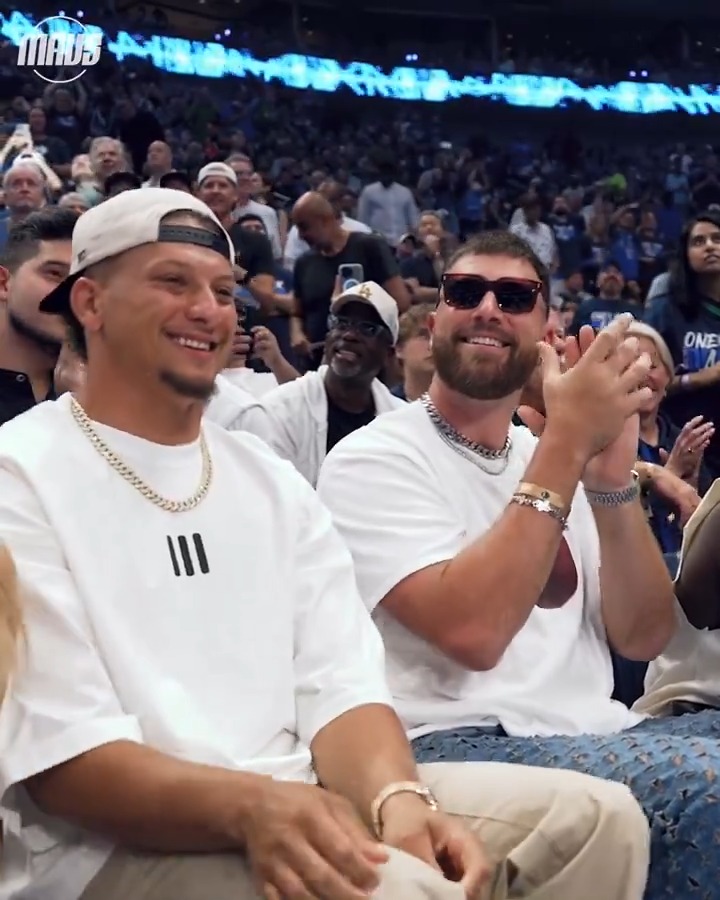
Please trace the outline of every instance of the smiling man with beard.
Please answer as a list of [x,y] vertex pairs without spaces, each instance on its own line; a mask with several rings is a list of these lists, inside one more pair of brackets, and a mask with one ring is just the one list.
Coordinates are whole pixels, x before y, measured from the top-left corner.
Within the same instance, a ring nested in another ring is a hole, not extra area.
[[71,257],[71,237],[78,215],[70,209],[48,208],[31,214],[21,223],[12,228],[0,262],[0,425],[29,409],[37,403],[54,397],[53,372],[65,334],[65,325],[60,317],[41,312],[38,305],[67,276]]
[[[676,719],[647,720],[613,699],[611,649],[628,659],[649,661],[663,653],[676,631],[673,584],[644,513],[636,472],[640,412],[650,399],[650,357],[630,333],[631,317],[622,315],[596,335],[590,326],[566,342],[564,372],[555,349],[545,342],[549,294],[547,270],[525,242],[506,232],[484,232],[460,249],[446,269],[432,326],[436,374],[425,398],[368,424],[333,449],[324,462],[316,490],[352,553],[359,591],[383,635],[389,686],[419,762],[499,761],[577,770],[630,785],[651,823],[653,850],[647,899],[704,897],[717,875],[720,814],[711,774],[720,770],[720,713],[712,709]],[[545,416],[521,408],[521,415],[540,437],[510,423],[525,381],[541,356]],[[577,897],[606,897],[605,884],[588,884]]]
[[364,282],[343,293],[332,302],[325,351],[326,365],[278,388],[265,396],[262,401],[272,423],[271,444],[278,454],[292,462],[298,471],[314,486],[322,463],[327,453],[343,438],[373,421],[379,415],[405,405],[402,400],[392,395],[377,377],[387,362],[398,337],[399,325],[397,303],[387,292],[374,282]]

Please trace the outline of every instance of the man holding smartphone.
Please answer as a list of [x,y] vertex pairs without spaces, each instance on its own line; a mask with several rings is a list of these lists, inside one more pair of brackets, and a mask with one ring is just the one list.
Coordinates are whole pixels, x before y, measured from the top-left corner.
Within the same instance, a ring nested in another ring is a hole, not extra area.
[[395,302],[400,313],[411,306],[411,299],[392,252],[386,241],[378,235],[350,232],[343,228],[330,202],[318,192],[308,192],[297,201],[291,216],[300,236],[312,249],[297,260],[293,275],[296,309],[291,325],[291,343],[299,357],[304,357],[307,369],[317,369],[322,359],[322,346],[327,334],[327,323],[332,298],[342,292],[341,270],[347,274],[345,280],[375,283],[383,288]]
[[241,284],[256,302],[264,316],[272,315],[278,303],[275,293],[275,263],[269,238],[264,234],[241,227],[234,222],[233,215],[237,202],[238,193],[237,176],[231,167],[224,163],[209,163],[199,171],[197,184],[196,195],[209,206],[229,233],[236,251],[236,263],[243,271]]

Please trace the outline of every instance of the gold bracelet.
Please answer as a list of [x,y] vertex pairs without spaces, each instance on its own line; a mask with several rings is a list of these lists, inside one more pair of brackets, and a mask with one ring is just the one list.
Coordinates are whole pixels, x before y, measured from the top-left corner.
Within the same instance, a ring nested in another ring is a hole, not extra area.
[[388,785],[380,791],[371,804],[371,819],[374,833],[378,840],[383,840],[382,808],[389,799],[397,794],[406,793],[414,794],[422,799],[431,810],[435,811],[439,810],[439,805],[431,790],[419,782],[409,781],[405,782],[395,782]]
[[548,515],[561,524],[563,530],[567,530],[568,524],[568,519],[566,514],[562,508],[553,504],[548,500],[517,492],[511,498],[510,502],[522,506],[535,509],[537,511]]
[[566,503],[560,494],[542,487],[534,483],[526,482],[521,482],[518,486],[515,493],[534,498],[540,501],[547,502],[556,508],[564,512],[566,516],[569,512],[569,508],[570,504]]

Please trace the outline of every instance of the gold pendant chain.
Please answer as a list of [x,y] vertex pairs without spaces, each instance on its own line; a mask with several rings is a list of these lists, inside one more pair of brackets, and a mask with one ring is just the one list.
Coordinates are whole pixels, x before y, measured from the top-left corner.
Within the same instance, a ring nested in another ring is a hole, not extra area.
[[94,428],[91,420],[77,400],[71,396],[71,410],[74,420],[96,450],[115,471],[147,500],[167,512],[176,513],[186,512],[197,507],[208,493],[213,478],[213,464],[204,434],[200,433],[200,446],[202,458],[202,468],[200,485],[193,495],[185,500],[177,501],[164,498],[148,485],[107,445]]

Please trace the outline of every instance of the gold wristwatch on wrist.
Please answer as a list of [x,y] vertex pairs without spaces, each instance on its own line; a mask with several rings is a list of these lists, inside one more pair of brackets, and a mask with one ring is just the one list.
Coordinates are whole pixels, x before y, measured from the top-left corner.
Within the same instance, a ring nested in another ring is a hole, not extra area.
[[378,793],[371,805],[371,819],[374,833],[378,840],[383,840],[383,830],[382,811],[384,804],[392,797],[404,793],[413,794],[421,798],[432,811],[438,811],[439,805],[432,791],[426,786],[418,782],[406,781],[404,782],[396,782],[389,784]]

